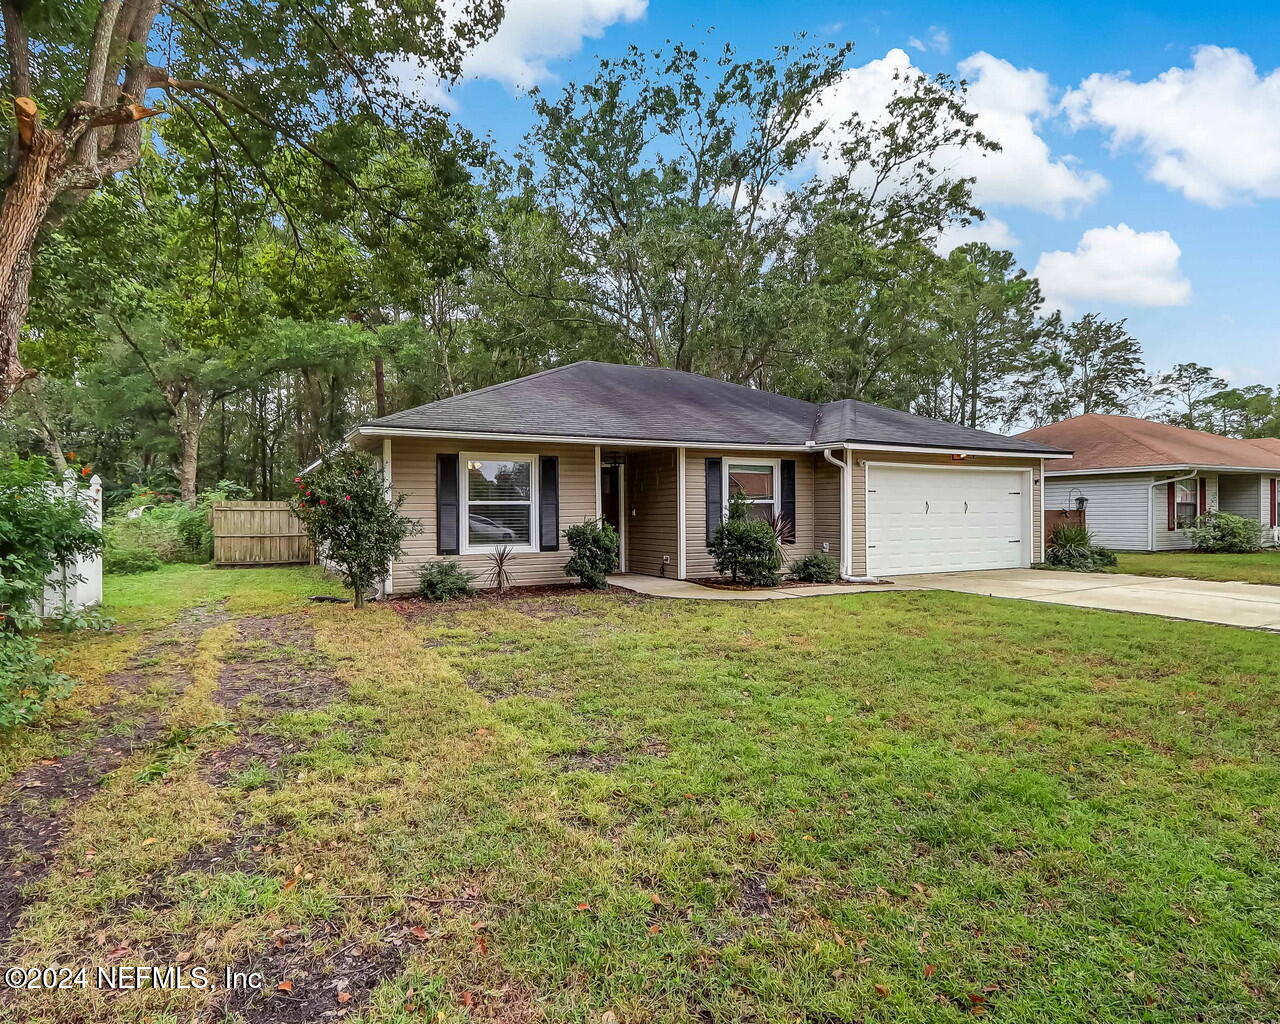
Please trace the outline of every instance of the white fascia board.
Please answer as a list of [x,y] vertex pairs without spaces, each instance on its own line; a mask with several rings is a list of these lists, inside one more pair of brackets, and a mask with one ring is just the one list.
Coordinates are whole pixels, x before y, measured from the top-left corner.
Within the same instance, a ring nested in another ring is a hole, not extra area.
[[1247,474],[1271,474],[1280,473],[1278,469],[1235,466],[1202,465],[1188,464],[1165,464],[1165,465],[1100,468],[1077,470],[1053,470],[1046,468],[1045,473],[1051,476],[1086,476],[1162,472],[1181,472],[1196,471],[1223,472]]
[[1011,451],[921,446],[876,444],[855,442],[845,442],[843,446],[846,450],[862,451],[962,455],[973,457],[989,457],[1031,459],[1068,459],[1073,457],[1070,453],[1054,454],[1032,451]]
[[815,452],[823,448],[876,451],[916,452],[930,454],[951,454],[1032,459],[1065,459],[1073,457],[1069,453],[1058,454],[926,446],[894,445],[848,442],[819,445],[809,444],[788,445],[755,443],[733,443],[709,440],[678,440],[621,438],[486,432],[462,432],[422,428],[362,426],[350,433],[370,437],[393,436],[447,438],[465,440],[489,440],[538,443],[601,445],[620,447],[651,447],[711,449],[729,451],[762,451]]
[[605,445],[613,447],[662,447],[676,449],[688,447],[739,451],[758,451],[763,450],[803,452],[815,450],[809,445],[780,445],[690,441],[660,440],[509,433],[463,432],[410,428],[360,426],[355,430],[363,436],[396,436],[449,438],[463,440],[491,440],[517,442],[592,445]]

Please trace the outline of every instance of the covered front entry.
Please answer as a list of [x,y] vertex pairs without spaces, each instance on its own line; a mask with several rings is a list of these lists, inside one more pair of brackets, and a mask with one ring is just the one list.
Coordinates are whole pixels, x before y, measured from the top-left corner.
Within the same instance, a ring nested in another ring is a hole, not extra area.
[[866,537],[868,574],[875,576],[910,573],[1029,567],[1033,558],[1030,470],[979,467],[902,465],[869,463],[866,468]]

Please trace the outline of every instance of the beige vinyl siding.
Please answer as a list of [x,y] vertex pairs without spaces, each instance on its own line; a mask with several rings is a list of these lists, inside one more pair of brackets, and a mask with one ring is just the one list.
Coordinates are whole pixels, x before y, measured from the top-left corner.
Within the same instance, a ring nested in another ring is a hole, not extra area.
[[[405,542],[403,557],[393,563],[392,589],[395,594],[416,590],[418,569],[424,562],[438,560],[436,526],[436,454],[443,453],[482,452],[497,454],[529,454],[559,457],[559,529],[596,517],[596,467],[594,446],[538,444],[473,440],[447,440],[396,438],[391,440],[391,492],[407,496],[403,512],[417,520],[423,529]],[[571,583],[562,570],[571,553],[561,535],[560,551],[517,552],[512,563],[511,579],[514,586]],[[486,553],[442,556],[459,561],[468,572],[482,574],[490,567]],[[489,585],[478,578],[476,586]],[[537,508],[534,512],[536,529]]]
[[[1153,533],[1155,550],[1188,550],[1195,546],[1184,530],[1180,529],[1171,530],[1167,528],[1168,521],[1167,508],[1167,485],[1162,484],[1154,488],[1152,511],[1154,528]],[[1218,509],[1218,474],[1201,474],[1206,481],[1206,503],[1209,510]],[[1160,477],[1172,478],[1185,475],[1184,473],[1161,473]],[[1198,488],[1197,478],[1193,478],[1189,482]]]
[[807,553],[814,547],[814,464],[812,454],[763,450],[726,452],[713,449],[686,449],[686,578],[696,579],[715,575],[715,570],[706,542],[705,463],[706,458],[719,458],[727,462],[749,462],[755,459],[783,460],[794,459],[796,463],[796,506],[795,543],[783,545],[788,558]]
[[[841,509],[840,490],[842,474],[840,469],[819,453],[814,458],[813,547],[821,552],[824,543],[828,545],[827,553],[839,562],[840,556],[841,534],[840,521]],[[844,452],[838,452],[832,457],[839,457]]]
[[857,576],[866,575],[866,499],[865,462],[876,462],[947,467],[979,467],[988,466],[1007,469],[1030,469],[1032,473],[1032,528],[1033,562],[1042,559],[1042,460],[981,456],[975,456],[958,463],[953,461],[949,455],[875,452],[854,450],[849,453],[853,463],[851,475],[852,539],[851,575]]
[[[1085,513],[1086,525],[1099,545],[1121,551],[1144,551],[1150,548],[1149,520],[1152,474],[1134,474],[1121,473],[1081,476],[1046,477],[1044,505],[1049,510],[1075,508],[1075,498],[1082,496],[1088,499]],[[1158,510],[1160,525],[1164,523],[1165,508],[1162,503]]]
[[[628,571],[652,575],[676,576],[678,569],[677,502],[677,448],[653,451],[628,453],[626,466],[627,562]],[[664,555],[670,560],[664,564]]]

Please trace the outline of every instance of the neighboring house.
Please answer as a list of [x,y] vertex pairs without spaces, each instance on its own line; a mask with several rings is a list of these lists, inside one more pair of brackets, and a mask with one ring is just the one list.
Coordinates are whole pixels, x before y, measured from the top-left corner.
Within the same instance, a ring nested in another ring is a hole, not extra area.
[[1040,442],[1014,439],[852,400],[816,404],[675,370],[581,361],[373,420],[352,430],[349,443],[381,454],[390,492],[409,496],[404,509],[424,526],[393,565],[391,590],[413,590],[421,563],[438,558],[456,558],[471,572],[484,573],[491,551],[506,545],[517,553],[511,580],[518,585],[566,582],[564,528],[597,517],[612,523],[622,536],[622,571],[694,579],[715,574],[707,545],[737,492],[763,515],[786,521],[785,550],[796,555],[819,549],[838,558],[844,576],[853,578],[930,571],[1027,566],[1041,557],[1041,484],[1043,461],[1070,454]]
[[1247,441],[1121,415],[1086,414],[1021,433],[1020,439],[1071,449],[1074,457],[1048,465],[1044,501],[1047,509],[1077,508],[1077,499],[1087,499],[1086,522],[1099,544],[1119,550],[1149,551],[1192,548],[1184,528],[1203,512],[1219,509],[1259,521],[1264,544],[1277,543],[1277,480],[1280,476],[1280,441]]

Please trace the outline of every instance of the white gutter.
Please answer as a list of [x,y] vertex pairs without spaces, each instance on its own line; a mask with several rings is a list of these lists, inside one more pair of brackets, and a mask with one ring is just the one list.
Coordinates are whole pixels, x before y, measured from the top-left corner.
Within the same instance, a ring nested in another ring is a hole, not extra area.
[[856,577],[851,574],[852,537],[851,506],[851,478],[850,467],[845,449],[841,449],[842,458],[838,460],[832,457],[833,448],[821,448],[826,461],[840,468],[840,530],[841,534],[840,573],[842,581],[853,583],[872,584],[883,582],[877,578],[870,576]]
[[1149,550],[1156,551],[1155,540],[1154,489],[1154,488],[1198,477],[1200,470],[1196,469],[1184,475],[1154,481],[1149,487],[1148,502]]

